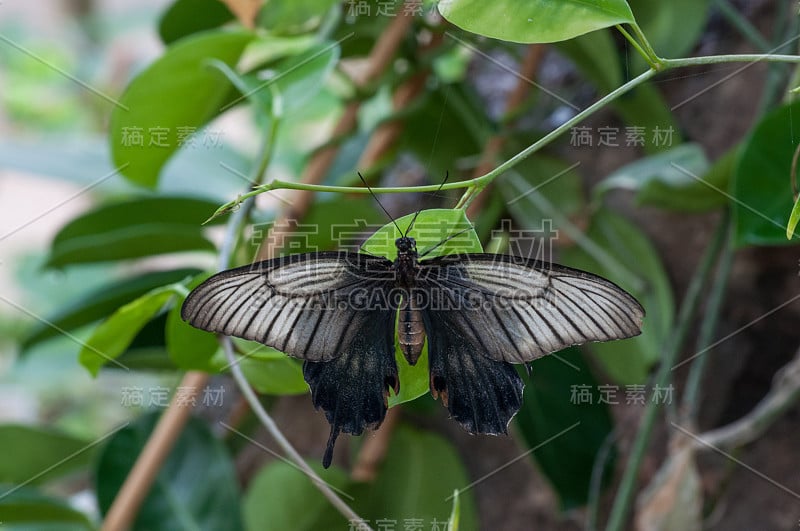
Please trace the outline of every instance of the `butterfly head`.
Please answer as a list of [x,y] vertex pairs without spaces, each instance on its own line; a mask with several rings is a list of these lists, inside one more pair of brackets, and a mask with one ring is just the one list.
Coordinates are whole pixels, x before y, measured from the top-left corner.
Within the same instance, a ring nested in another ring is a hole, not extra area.
[[414,238],[406,236],[396,239],[395,244],[399,253],[416,253],[416,242]]

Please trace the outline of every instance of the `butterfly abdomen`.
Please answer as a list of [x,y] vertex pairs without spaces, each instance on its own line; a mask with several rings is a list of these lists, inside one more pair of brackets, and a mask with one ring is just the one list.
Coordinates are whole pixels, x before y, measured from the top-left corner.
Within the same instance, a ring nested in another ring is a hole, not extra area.
[[410,365],[414,365],[417,361],[421,353],[425,339],[425,332],[422,319],[422,315],[420,311],[414,308],[414,305],[410,303],[408,297],[404,297],[399,312],[398,340],[404,355]]

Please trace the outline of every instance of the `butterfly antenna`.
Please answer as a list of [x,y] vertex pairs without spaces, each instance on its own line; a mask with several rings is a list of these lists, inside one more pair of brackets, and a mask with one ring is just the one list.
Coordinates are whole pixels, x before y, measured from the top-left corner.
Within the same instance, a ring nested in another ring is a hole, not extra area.
[[[411,231],[417,218],[421,211],[421,209],[416,212],[409,225],[404,235],[405,236]],[[439,193],[443,187],[447,183],[449,176],[449,169],[446,174],[444,179],[438,188],[435,193]]]
[[402,230],[400,229],[395,220],[389,213],[382,203],[380,201],[377,196],[373,191],[363,176],[360,172],[356,172],[365,186],[381,208],[394,225],[400,234],[403,234]]

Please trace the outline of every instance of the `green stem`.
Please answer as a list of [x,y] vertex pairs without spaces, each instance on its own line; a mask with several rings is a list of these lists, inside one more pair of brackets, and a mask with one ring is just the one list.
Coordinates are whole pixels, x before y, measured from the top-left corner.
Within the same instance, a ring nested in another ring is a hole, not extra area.
[[609,93],[529,146],[525,149],[484,175],[464,182],[476,185],[480,191],[501,174],[512,168],[532,154],[548,144],[595,112],[634,88],[653,77],[657,72],[651,69],[643,73]]
[[[616,28],[626,39],[653,69],[658,70],[660,62],[659,58],[657,57],[647,41],[645,39],[643,42],[647,43],[646,46],[650,52],[646,51],[632,35],[626,31],[622,25],[616,25]],[[642,35],[640,29],[638,34]],[[639,27],[634,25],[634,29]]]
[[[376,193],[393,193],[426,192],[465,188],[469,189],[460,202],[460,208],[466,208],[474,196],[482,191],[497,177],[548,144],[586,118],[616,99],[655,76],[659,70],[652,68],[609,93],[526,148],[491,171],[482,176],[467,180],[438,185],[378,188],[371,189]],[[748,61],[753,62],[765,61],[776,62],[800,63],[800,56],[760,54],[745,54],[741,55],[723,55],[676,59],[658,59],[657,67],[662,70],[690,66]],[[348,193],[370,193],[367,189],[359,187],[316,185],[281,181],[277,180],[257,188],[220,207],[211,219],[227,212],[240,204],[243,200],[269,191],[281,189],[292,189],[319,192]],[[639,31],[634,25],[634,31]]]
[[[696,346],[696,353],[705,352],[712,342],[719,319],[732,264],[733,252],[731,247],[730,220],[730,213],[726,210],[722,222],[728,232],[724,248],[721,255],[714,280],[709,295]],[[699,407],[700,385],[702,381],[709,356],[704,354],[697,357],[692,364],[681,403],[684,410],[684,425],[693,421],[697,414]]]
[[661,59],[665,69],[702,65],[738,62],[747,62],[754,63],[762,61],[769,62],[800,63],[800,56],[796,55],[772,54],[765,53],[763,54],[732,54],[673,59]]
[[[677,321],[665,345],[659,369],[654,379],[654,386],[666,387],[670,379],[673,367],[683,344],[695,320],[701,292],[706,284],[726,236],[727,232],[727,223],[720,223],[711,242],[704,255],[691,281],[680,310]],[[607,531],[620,531],[625,527],[640,465],[644,457],[655,423],[661,405],[660,401],[650,401],[646,404],[644,413],[625,468],[606,528]]]
[[[396,187],[372,188],[372,192],[381,193],[435,192],[433,191],[467,188],[471,188],[475,191],[466,199],[461,202],[461,208],[466,208],[474,195],[480,192],[500,175],[548,144],[586,118],[609,103],[656,75],[656,71],[651,69],[624,84],[597,101],[561,125],[491,171],[482,176],[467,180],[448,183],[441,185],[430,185],[407,187]],[[286,189],[303,190],[317,192],[350,193],[358,193],[367,194],[371,191],[363,187],[335,186],[289,182],[276,180],[267,184],[260,186],[249,192],[241,195],[235,200],[221,206],[207,222],[229,211],[247,199],[273,190]]]

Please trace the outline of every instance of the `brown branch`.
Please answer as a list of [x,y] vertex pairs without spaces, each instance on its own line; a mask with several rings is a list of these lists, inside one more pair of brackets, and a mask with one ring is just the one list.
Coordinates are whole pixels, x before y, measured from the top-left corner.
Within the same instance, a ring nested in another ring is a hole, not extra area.
[[175,394],[159,420],[117,495],[105,518],[101,530],[106,531],[122,531],[130,528],[141,504],[148,493],[163,463],[181,432],[191,413],[193,404],[200,389],[205,387],[209,377],[206,373],[195,371],[186,373],[179,387],[188,391]]

